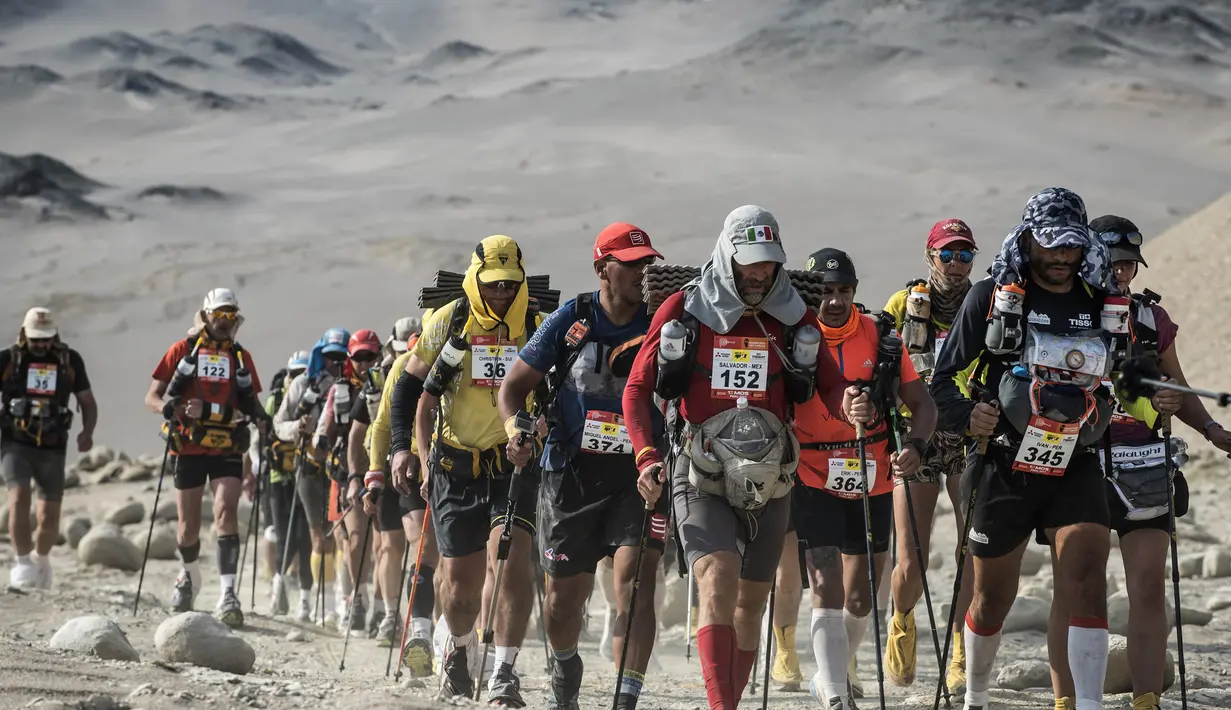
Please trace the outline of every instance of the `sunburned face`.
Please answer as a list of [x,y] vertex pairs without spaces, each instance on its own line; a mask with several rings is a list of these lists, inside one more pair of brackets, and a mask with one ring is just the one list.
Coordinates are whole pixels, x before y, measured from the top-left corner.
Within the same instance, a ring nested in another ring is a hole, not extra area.
[[1048,249],[1042,247],[1032,239],[1029,239],[1029,256],[1031,275],[1043,284],[1060,287],[1069,284],[1077,274],[1083,257],[1083,248],[1079,246]]
[[735,278],[735,285],[742,299],[746,305],[755,307],[761,303],[772,288],[774,281],[778,264],[770,261],[754,263],[746,266],[732,262]]
[[854,302],[856,292],[854,287],[848,284],[834,283],[827,283],[822,286],[821,293],[822,300],[820,313],[822,322],[828,327],[839,328],[846,324],[849,319]]
[[1117,284],[1123,289],[1128,288],[1137,273],[1138,267],[1137,262],[1132,260],[1121,260],[1113,263],[1112,270]]
[[484,302],[496,317],[502,318],[508,313],[521,285],[521,281],[494,281],[489,283],[479,282],[479,288],[480,294]]
[[634,306],[640,304],[643,299],[642,288],[645,268],[654,262],[654,257],[647,257],[639,260],[628,262],[623,262],[613,258],[607,258],[596,263],[596,269],[601,281],[607,281],[610,285],[612,294],[616,300],[625,305]]
[[52,343],[52,338],[44,338],[40,339],[28,338],[27,341],[28,349],[32,354],[40,356],[45,354],[50,350]]

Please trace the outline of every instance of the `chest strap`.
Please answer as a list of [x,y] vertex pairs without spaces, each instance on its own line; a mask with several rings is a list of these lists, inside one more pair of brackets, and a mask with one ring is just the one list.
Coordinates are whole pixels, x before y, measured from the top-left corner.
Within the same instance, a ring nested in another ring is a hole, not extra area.
[[[814,450],[827,451],[856,448],[860,440],[854,439],[841,442],[801,442],[800,445],[801,450]],[[885,441],[889,438],[889,431],[886,429],[866,437],[862,440],[865,445],[877,443]]]

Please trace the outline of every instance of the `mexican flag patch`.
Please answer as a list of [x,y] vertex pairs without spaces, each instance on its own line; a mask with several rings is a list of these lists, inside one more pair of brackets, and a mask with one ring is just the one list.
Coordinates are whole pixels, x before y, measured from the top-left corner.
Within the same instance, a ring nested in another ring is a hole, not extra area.
[[746,243],[750,244],[765,243],[775,241],[775,236],[771,227],[762,225],[749,226],[746,230]]

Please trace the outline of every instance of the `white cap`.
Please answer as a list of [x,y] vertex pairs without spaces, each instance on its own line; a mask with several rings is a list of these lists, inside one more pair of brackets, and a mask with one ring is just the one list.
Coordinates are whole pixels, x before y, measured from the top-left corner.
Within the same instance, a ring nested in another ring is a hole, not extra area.
[[44,307],[34,307],[29,310],[24,318],[22,327],[26,337],[36,339],[48,339],[56,336],[58,331],[50,310]]
[[409,339],[416,333],[420,332],[422,327],[420,319],[415,317],[404,317],[395,322],[392,335],[387,343],[397,352],[406,352]]
[[210,313],[220,308],[227,307],[235,308],[237,311],[239,307],[238,301],[234,293],[230,289],[220,287],[212,290],[205,297],[202,308],[206,313]]

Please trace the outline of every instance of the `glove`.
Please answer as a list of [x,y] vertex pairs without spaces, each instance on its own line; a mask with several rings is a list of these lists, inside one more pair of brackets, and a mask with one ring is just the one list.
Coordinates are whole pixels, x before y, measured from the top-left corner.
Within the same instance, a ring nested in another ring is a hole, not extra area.
[[169,422],[175,418],[175,411],[178,406],[180,401],[178,397],[169,399],[165,402],[162,410],[162,414],[165,420]]

